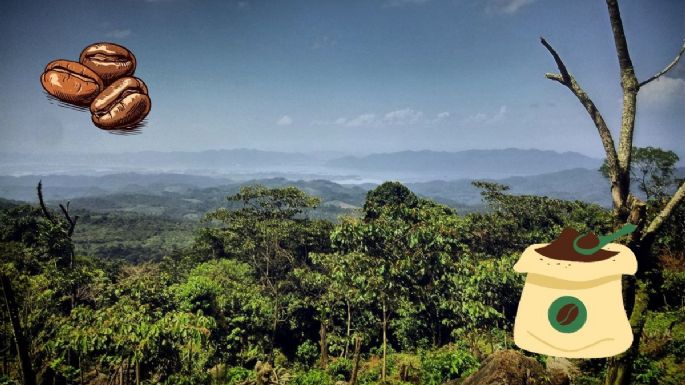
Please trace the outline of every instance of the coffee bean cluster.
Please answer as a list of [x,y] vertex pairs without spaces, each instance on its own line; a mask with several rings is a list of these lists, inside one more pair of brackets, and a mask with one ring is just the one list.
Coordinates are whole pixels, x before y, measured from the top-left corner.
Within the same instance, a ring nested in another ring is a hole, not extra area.
[[132,129],[140,125],[152,108],[147,87],[143,81],[133,76],[136,68],[136,57],[126,48],[117,44],[104,42],[90,45],[82,51],[78,62],[62,59],[53,61],[46,66],[41,78],[42,85],[46,92],[64,103],[90,109],[92,121],[99,128],[109,130],[123,130]]

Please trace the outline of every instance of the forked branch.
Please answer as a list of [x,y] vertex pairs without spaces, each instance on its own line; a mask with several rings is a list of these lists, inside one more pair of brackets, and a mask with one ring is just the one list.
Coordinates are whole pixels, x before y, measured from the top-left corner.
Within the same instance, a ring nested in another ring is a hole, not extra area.
[[[569,86],[571,82],[571,77],[565,65],[556,51],[543,37],[540,37],[541,42],[550,53],[553,57],[556,63],[561,75],[560,79],[554,79],[565,85]],[[551,74],[546,74],[549,79]]]
[[[79,216],[72,217],[69,211],[69,202],[67,202],[66,206],[62,204],[58,204],[69,226],[67,230],[68,236],[72,236]],[[40,205],[42,212],[46,219],[55,224],[59,223],[57,221],[48,209],[44,201],[42,190],[42,181],[39,181],[37,188],[37,193]]]
[[639,83],[640,88],[645,85],[667,73],[669,71],[677,64],[685,52],[685,40],[679,52],[672,62],[668,64],[665,68],[651,77],[644,81]]
[[79,216],[71,217],[70,213],[69,212],[69,206],[70,202],[67,202],[66,207],[64,205],[60,204],[59,205],[60,209],[62,210],[63,214],[69,225],[68,232],[68,236],[72,236],[76,225],[76,223],[79,218]]
[[595,104],[570,73],[555,49],[541,36],[541,43],[550,53],[554,59],[560,72],[559,74],[550,73],[544,74],[548,79],[556,81],[567,87],[578,99],[585,108],[593,121],[598,131],[606,154],[612,180],[614,181],[619,170],[616,151],[613,139],[605,121]]

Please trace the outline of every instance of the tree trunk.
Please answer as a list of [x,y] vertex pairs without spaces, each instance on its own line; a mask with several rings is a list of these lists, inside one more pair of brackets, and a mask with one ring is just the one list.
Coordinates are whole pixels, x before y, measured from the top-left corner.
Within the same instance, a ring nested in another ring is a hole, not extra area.
[[120,366],[119,377],[119,385],[124,385],[124,363],[122,359],[122,362]]
[[361,337],[356,335],[355,340],[354,349],[353,368],[349,385],[355,385],[357,380],[359,366],[361,351]]
[[328,357],[327,336],[326,324],[322,320],[320,328],[320,365],[322,369],[326,369],[328,362]]
[[36,378],[32,366],[29,353],[29,344],[24,334],[19,317],[19,311],[10,279],[5,275],[1,273],[0,278],[4,295],[5,302],[13,330],[15,343],[18,354],[24,385],[36,385]]
[[78,358],[78,366],[80,377],[80,385],[84,385],[84,371],[82,365],[81,359],[81,355],[79,355]]
[[386,382],[386,375],[387,353],[387,311],[385,299],[383,299],[382,308],[383,317],[382,326],[382,332],[383,344],[382,351],[383,349],[382,370],[382,376],[381,380],[384,385]]
[[274,301],[274,305],[273,312],[274,312],[272,321],[271,330],[270,350],[269,355],[270,359],[273,363],[274,356],[275,342],[277,329],[278,325],[279,317],[280,306],[277,299]]
[[629,385],[632,375],[633,363],[639,352],[640,339],[644,325],[648,302],[648,293],[647,284],[643,282],[636,283],[635,301],[630,321],[631,326],[633,330],[633,341],[630,348],[626,351],[614,357],[609,358],[607,362],[607,368],[605,380],[605,385]]
[[138,360],[136,360],[135,367],[135,371],[136,385],[140,385],[140,364]]
[[346,332],[346,339],[344,353],[344,357],[347,358],[348,356],[349,345],[350,341],[351,325],[351,305],[349,300],[346,300],[347,313]]

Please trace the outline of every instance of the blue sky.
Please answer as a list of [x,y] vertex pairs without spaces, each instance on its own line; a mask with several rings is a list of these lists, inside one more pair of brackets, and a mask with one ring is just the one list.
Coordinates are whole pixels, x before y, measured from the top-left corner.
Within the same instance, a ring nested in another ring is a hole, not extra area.
[[[599,0],[467,0],[255,1],[122,0],[117,2],[87,1],[4,2],[0,16],[3,91],[0,95],[0,151],[35,152],[97,152],[198,150],[232,148],[251,148],[286,151],[336,151],[360,153],[429,149],[450,151],[477,148],[533,148],[580,152],[597,158],[604,154],[593,124],[573,95],[561,85],[544,78],[544,73],[557,70],[552,59],[538,41],[545,35],[602,111],[613,130],[618,126],[621,98],[618,71],[605,3]],[[91,125],[89,115],[49,103],[38,81],[44,65],[57,58],[77,60],[82,47],[97,41],[113,41],[131,48],[138,60],[137,75],[147,82],[154,106],[142,135],[118,136],[101,131]],[[630,0],[621,2],[624,23],[638,78],[646,79],[672,60],[685,38],[685,1]],[[667,76],[640,91],[636,143],[672,149],[685,158],[685,62]]]

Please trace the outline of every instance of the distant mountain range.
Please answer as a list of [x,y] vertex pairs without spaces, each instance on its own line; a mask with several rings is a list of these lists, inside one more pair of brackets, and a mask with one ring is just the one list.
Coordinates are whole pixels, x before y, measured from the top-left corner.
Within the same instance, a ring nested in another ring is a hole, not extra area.
[[464,178],[501,178],[511,176],[521,176],[548,173],[567,169],[580,168],[596,169],[601,165],[602,160],[588,157],[579,153],[571,152],[560,153],[552,151],[513,149],[497,150],[472,150],[456,152],[418,151],[409,151],[381,154],[374,154],[362,157],[344,157],[330,160],[325,164],[329,167],[366,172],[393,172],[402,171],[408,173],[427,173],[433,175],[445,177],[435,179],[444,179],[457,177]]
[[[520,176],[501,179],[484,179],[484,180],[496,182],[510,187],[509,193],[520,195],[536,195],[568,200],[577,200],[594,203],[607,207],[611,206],[609,182],[596,170],[577,168],[558,172],[527,176]],[[436,200],[446,204],[458,203],[464,205],[477,205],[481,203],[480,190],[472,185],[472,180],[466,179],[451,181],[434,181],[423,183],[414,183],[408,184],[409,188],[416,193]]]
[[466,178],[501,178],[549,173],[568,169],[579,168],[598,169],[602,160],[571,152],[562,153],[530,149],[473,150],[454,152],[420,151],[406,151],[357,157],[328,153],[304,154],[241,149],[194,152],[139,152],[116,154],[0,154],[0,175],[61,174],[99,175],[117,173],[178,173],[209,176],[228,177],[235,180],[245,180],[260,178],[284,177],[288,179],[323,179],[361,183],[368,181],[380,182],[389,179],[411,182],[425,182],[433,180],[452,180]]
[[[367,190],[374,188],[376,184],[351,185],[322,180],[289,180],[282,178],[260,179],[245,181],[235,181],[230,179],[180,174],[144,174],[129,173],[101,176],[24,176],[18,177],[0,176],[0,197],[16,200],[36,201],[35,187],[40,179],[43,183],[46,200],[79,200],[91,209],[97,210],[96,199],[103,208],[117,206],[116,200],[128,201],[132,195],[178,200],[182,206],[191,203],[195,208],[210,209],[224,202],[223,197],[235,193],[242,185],[258,183],[273,187],[292,185],[323,199],[324,204],[348,208],[362,206]],[[598,171],[579,168],[552,173],[530,176],[488,180],[508,185],[512,194],[544,195],[556,198],[592,202],[608,207],[610,203],[608,183]],[[481,204],[480,190],[473,186],[471,178],[449,181],[435,181],[406,184],[410,189],[420,195],[465,210],[477,209]]]
[[[243,181],[183,174],[146,174],[128,173],[97,176],[33,175],[16,177],[0,175],[0,198],[18,201],[36,201],[36,184],[42,179],[46,200],[53,202],[71,200],[74,207],[95,211],[122,211],[196,218],[208,211],[226,205],[225,197],[236,193],[242,185],[259,183],[270,187],[295,186],[308,193],[322,198],[322,206],[332,213],[362,207],[367,192],[377,184],[341,184],[325,180],[290,180],[283,178],[258,179]],[[596,170],[577,168],[551,173],[498,179],[480,178],[509,186],[511,194],[545,196],[567,200],[577,200],[594,203],[607,207],[611,206],[608,181]],[[417,194],[454,207],[463,212],[483,209],[480,190],[472,185],[472,178],[448,181],[434,181],[405,184]],[[680,167],[674,172],[677,178],[685,178],[685,168]]]

